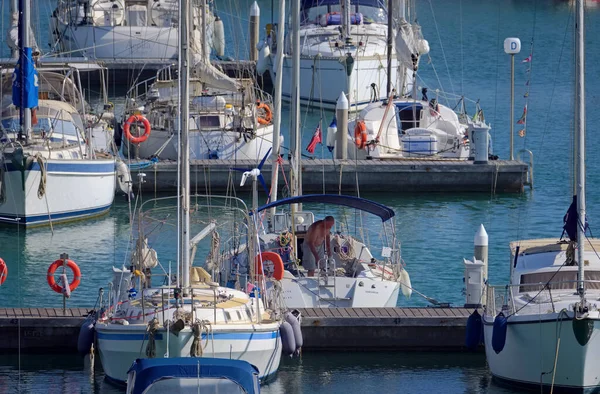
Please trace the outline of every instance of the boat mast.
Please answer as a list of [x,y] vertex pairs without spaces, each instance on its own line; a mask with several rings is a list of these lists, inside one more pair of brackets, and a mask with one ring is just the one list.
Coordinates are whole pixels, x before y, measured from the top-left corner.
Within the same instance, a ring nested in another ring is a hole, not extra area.
[[180,114],[180,180],[181,194],[180,209],[181,225],[180,229],[181,255],[182,260],[181,269],[182,286],[185,294],[190,284],[190,227],[189,208],[190,202],[189,137],[189,92],[188,87],[189,75],[189,19],[191,16],[189,1],[184,0],[180,0],[179,30],[180,60],[179,85],[181,109]]
[[394,8],[393,6],[394,0],[388,0],[388,13],[387,42],[387,76],[386,97],[390,97],[392,90],[392,51],[393,29],[393,12]]
[[299,35],[300,17],[300,0],[293,0],[292,21],[292,57],[293,55],[292,82],[291,125],[290,130],[291,142],[292,170],[293,178],[292,176],[291,195],[294,196],[301,195],[301,158],[300,149],[301,145],[300,124],[300,95],[299,91],[300,85],[300,39]]
[[577,171],[577,201],[578,215],[577,238],[578,284],[578,292],[583,303],[584,297],[584,255],[586,212],[585,189],[585,51],[584,42],[585,36],[583,0],[577,0],[576,5],[576,22],[575,26],[576,38],[576,111],[577,117],[576,121]]
[[30,46],[30,31],[29,27],[30,23],[30,4],[29,0],[19,0],[19,12],[20,14],[18,28],[19,55],[21,66],[21,71],[19,74],[19,81],[21,93],[20,116],[20,129],[18,135],[20,141],[25,135],[25,139],[28,140],[30,135],[32,118],[31,120],[31,108],[25,108],[27,76],[23,70],[29,69],[28,67],[24,67],[24,63],[32,61],[32,59],[27,59],[27,54],[31,55],[31,51],[26,51]]
[[[279,5],[279,15],[277,31],[277,39],[276,72],[275,70],[276,77],[274,89],[274,110],[273,133],[273,147],[271,160],[272,164],[271,189],[271,201],[277,201],[278,192],[278,166],[275,164],[280,156],[280,141],[282,98],[281,94],[284,54],[285,11],[285,0],[280,0]],[[275,214],[276,208],[272,208],[270,214],[272,218]]]
[[[340,4],[342,12],[342,32],[344,40],[344,46],[349,46],[351,43],[351,19],[350,15],[351,5],[351,0],[341,0],[341,4]],[[349,88],[350,90],[350,85]]]

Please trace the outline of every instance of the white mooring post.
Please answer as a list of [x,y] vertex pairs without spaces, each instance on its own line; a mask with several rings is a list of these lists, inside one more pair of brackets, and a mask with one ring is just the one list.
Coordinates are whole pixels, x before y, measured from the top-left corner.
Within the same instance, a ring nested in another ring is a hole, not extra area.
[[336,138],[335,155],[336,159],[343,160],[347,160],[348,122],[348,116],[349,104],[344,92],[341,92],[336,104],[336,111],[337,127]]
[[260,9],[256,1],[254,1],[250,9],[250,25],[249,40],[249,57],[251,61],[258,61],[258,52],[257,45],[259,41],[260,17]]

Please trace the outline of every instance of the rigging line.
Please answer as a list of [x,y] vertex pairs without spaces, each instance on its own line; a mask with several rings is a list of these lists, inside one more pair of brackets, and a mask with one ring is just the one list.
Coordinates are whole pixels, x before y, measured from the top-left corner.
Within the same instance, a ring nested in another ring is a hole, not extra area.
[[551,111],[553,98],[555,93],[556,87],[556,82],[558,78],[561,64],[565,47],[565,45],[570,27],[570,22],[573,17],[573,7],[569,7],[570,11],[567,17],[567,22],[565,27],[565,31],[561,48],[554,76],[550,98],[548,105],[548,110],[544,112],[546,112],[546,116],[543,129],[542,136],[539,147],[540,153],[541,154],[543,153],[544,143],[545,137],[548,131],[548,125],[550,121],[550,115],[554,113]]
[[459,21],[460,31],[460,49],[461,63],[460,61],[461,69],[460,93],[464,93],[464,52],[463,29],[463,17],[462,0],[460,0],[459,3],[459,15],[460,23]]
[[[537,0],[535,0],[534,3],[532,34],[529,57],[530,55],[530,61],[528,64],[528,83],[526,89],[526,95],[525,106],[528,107],[529,98],[529,94],[531,86],[531,80],[533,73],[532,73],[534,61],[533,55],[534,53],[534,43],[536,26],[537,14]],[[523,145],[524,149],[527,145],[527,131],[528,117],[526,112],[523,127],[525,131]]]
[[429,0],[430,7],[432,14],[433,19],[437,34],[440,45],[440,47],[444,61],[447,71],[452,92],[455,94],[455,91],[450,72],[447,60],[442,42],[435,14],[431,0]]

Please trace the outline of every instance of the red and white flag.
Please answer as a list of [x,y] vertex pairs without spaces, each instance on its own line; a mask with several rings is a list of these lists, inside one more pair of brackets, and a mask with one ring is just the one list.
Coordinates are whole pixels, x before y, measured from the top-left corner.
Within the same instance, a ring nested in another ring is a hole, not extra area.
[[532,61],[532,55],[529,55],[527,58],[522,61],[522,63],[528,63]]
[[314,153],[316,146],[318,143],[322,143],[322,137],[321,124],[319,123],[313,135],[309,144],[306,149],[310,154]]
[[521,117],[517,122],[517,124],[525,124],[526,120],[527,112],[527,106],[526,104],[524,108],[523,115]]

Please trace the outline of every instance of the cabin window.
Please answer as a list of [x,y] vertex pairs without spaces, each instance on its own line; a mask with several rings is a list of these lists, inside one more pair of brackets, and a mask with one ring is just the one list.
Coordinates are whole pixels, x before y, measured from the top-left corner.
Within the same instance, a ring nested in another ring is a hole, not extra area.
[[225,313],[224,311],[225,315],[226,321],[230,321],[231,319],[230,313],[225,311]]
[[409,129],[419,127],[420,123],[420,116],[422,108],[422,105],[418,104],[413,105],[412,103],[402,103],[397,105],[397,123],[399,126],[399,130],[400,134]]
[[218,115],[214,115],[216,116],[197,116],[193,118],[194,120],[195,127],[200,130],[204,128],[216,128],[220,127],[220,119]]
[[[529,292],[541,290],[543,284],[550,282],[549,288],[553,290],[570,289],[576,290],[577,280],[577,271],[559,271],[558,273],[554,272],[548,272],[525,274],[521,275],[519,292]],[[585,280],[599,282],[589,282],[585,285],[587,289],[600,289],[600,271],[585,271]]]

